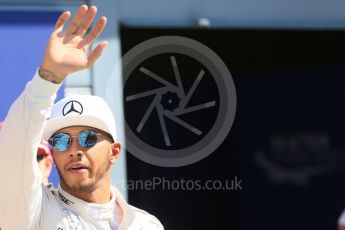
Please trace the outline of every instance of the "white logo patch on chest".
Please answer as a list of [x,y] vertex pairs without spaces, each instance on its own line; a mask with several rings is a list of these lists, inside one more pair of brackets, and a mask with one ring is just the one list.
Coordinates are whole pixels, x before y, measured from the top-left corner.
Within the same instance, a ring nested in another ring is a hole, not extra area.
[[60,222],[58,226],[58,230],[82,230],[82,226],[81,225],[79,216],[73,211],[69,209],[65,209],[63,210],[64,214],[64,217]]

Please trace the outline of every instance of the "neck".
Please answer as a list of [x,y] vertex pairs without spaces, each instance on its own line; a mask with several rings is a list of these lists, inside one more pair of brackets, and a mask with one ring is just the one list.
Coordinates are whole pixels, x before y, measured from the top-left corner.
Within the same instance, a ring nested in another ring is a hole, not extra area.
[[102,204],[106,203],[111,200],[111,194],[110,177],[105,176],[104,178],[99,181],[90,189],[86,191],[76,191],[72,189],[64,183],[62,181],[60,184],[62,189],[66,192],[75,197],[90,203]]

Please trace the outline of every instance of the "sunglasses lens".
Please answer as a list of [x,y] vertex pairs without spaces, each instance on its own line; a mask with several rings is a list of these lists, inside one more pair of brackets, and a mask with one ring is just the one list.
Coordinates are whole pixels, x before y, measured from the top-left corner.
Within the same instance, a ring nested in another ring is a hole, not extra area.
[[55,135],[52,139],[52,145],[55,150],[60,151],[66,151],[69,147],[71,143],[71,138],[68,134],[62,133]]
[[79,142],[80,146],[84,147],[85,148],[93,147],[97,142],[97,133],[95,131],[91,131],[92,130],[88,131],[82,131],[79,135]]

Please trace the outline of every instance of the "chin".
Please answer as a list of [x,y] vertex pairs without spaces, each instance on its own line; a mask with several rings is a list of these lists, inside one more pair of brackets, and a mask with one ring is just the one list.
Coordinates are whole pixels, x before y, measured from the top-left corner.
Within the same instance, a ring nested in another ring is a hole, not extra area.
[[69,189],[74,192],[90,192],[94,190],[95,184],[93,183],[81,182],[83,183],[74,183],[70,185],[68,185]]
[[62,182],[66,188],[68,190],[75,193],[82,192],[89,192],[93,190],[94,188],[95,183],[92,181],[88,180],[88,178],[84,177],[75,177],[68,176],[64,177],[60,177]]

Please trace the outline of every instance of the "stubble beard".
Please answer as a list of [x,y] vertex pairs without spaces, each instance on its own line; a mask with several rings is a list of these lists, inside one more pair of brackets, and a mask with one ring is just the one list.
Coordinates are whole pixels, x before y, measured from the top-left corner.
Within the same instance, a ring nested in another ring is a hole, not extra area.
[[99,181],[103,179],[109,167],[108,162],[106,161],[104,161],[101,168],[96,172],[95,178],[93,181],[86,183],[82,181],[79,183],[70,185],[67,181],[66,179],[57,167],[56,168],[59,175],[61,181],[60,183],[64,184],[67,189],[68,190],[74,193],[86,193],[94,191],[96,189],[96,185]]

